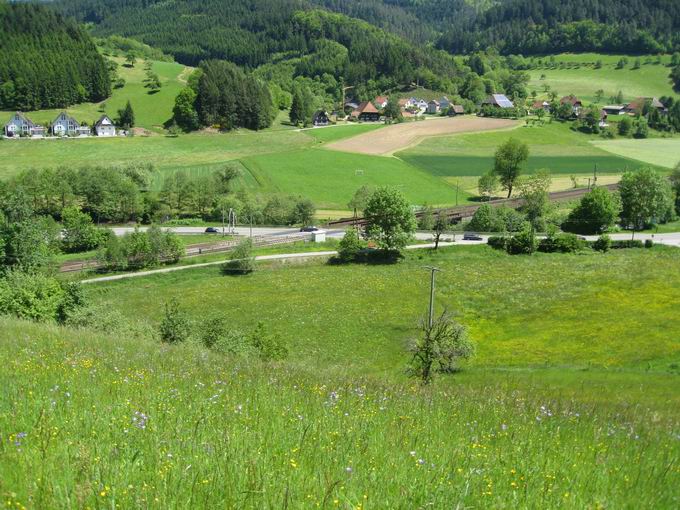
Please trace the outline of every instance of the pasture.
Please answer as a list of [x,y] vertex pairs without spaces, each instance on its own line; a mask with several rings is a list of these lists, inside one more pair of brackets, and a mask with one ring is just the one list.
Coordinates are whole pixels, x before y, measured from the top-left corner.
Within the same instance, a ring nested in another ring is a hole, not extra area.
[[[115,118],[119,109],[123,108],[129,99],[135,112],[136,126],[155,132],[162,132],[164,123],[171,119],[175,98],[179,92],[186,84],[186,79],[193,69],[176,63],[152,61],[152,70],[159,76],[163,88],[152,94],[144,85],[145,73],[143,61],[139,61],[131,68],[123,66],[125,59],[121,57],[107,57],[118,64],[117,74],[126,80],[125,86],[118,89],[113,89],[111,97],[100,103],[85,103],[61,109],[43,110],[27,113],[34,122],[47,126],[54,120],[61,111],[65,110],[81,122],[87,122],[90,126],[104,113],[108,114],[111,118]],[[13,112],[0,112],[0,118],[4,124]]]
[[604,141],[596,141],[592,143],[598,148],[619,156],[631,158],[664,168],[669,169],[673,168],[680,163],[680,139],[676,138],[670,138],[666,139],[655,139],[637,140],[627,139]]
[[[680,476],[679,408],[680,322],[673,306],[680,298],[679,251],[671,249],[628,250],[605,254],[508,256],[483,246],[409,255],[403,263],[385,266],[332,266],[319,263],[261,266],[249,277],[224,277],[214,268],[87,286],[86,298],[152,327],[158,323],[164,301],[176,295],[199,323],[213,313],[225,316],[232,328],[250,332],[259,319],[291,348],[288,360],[272,363],[212,351],[193,342],[166,346],[148,337],[62,328],[0,318],[1,385],[12,390],[0,396],[0,427],[7,437],[0,453],[0,487],[9,507],[239,508],[306,507],[353,509],[452,507],[582,508],[677,507]],[[404,341],[415,334],[414,321],[427,308],[428,278],[422,267],[433,263],[445,270],[438,277],[437,307],[455,310],[478,344],[478,358],[458,374],[440,377],[427,389],[404,377]]]
[[[675,96],[669,76],[671,70],[668,66],[670,59],[669,55],[661,57],[661,64],[656,63],[657,56],[639,57],[641,61],[641,69],[631,69],[637,57],[628,55],[628,64],[622,69],[616,69],[616,65],[622,56],[588,53],[584,54],[565,54],[555,56],[555,63],[571,64],[573,67],[547,69],[543,68],[528,71],[531,79],[527,88],[536,92],[541,97],[545,96],[545,84],[560,97],[573,93],[586,103],[610,104],[610,98],[617,95],[620,90],[626,102],[639,97]],[[598,90],[603,90],[603,96],[598,102],[596,94]],[[603,66],[599,69],[595,68],[596,61],[601,61]],[[651,59],[650,63],[645,63],[646,59]],[[545,63],[549,58],[543,58]]]

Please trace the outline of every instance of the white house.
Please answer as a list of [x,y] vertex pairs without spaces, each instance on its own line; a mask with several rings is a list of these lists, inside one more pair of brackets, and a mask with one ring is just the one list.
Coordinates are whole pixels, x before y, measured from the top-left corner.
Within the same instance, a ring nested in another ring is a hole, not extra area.
[[15,112],[8,122],[4,127],[4,133],[7,137],[30,136],[44,136],[45,132],[45,128],[43,126],[35,124],[23,114],[20,112]]
[[436,100],[432,100],[428,103],[427,112],[431,114],[435,114],[439,112],[440,110],[440,102]]
[[52,134],[56,136],[64,136],[68,135],[71,136],[80,134],[79,131],[80,126],[77,120],[67,114],[63,110],[53,122],[51,126]]
[[112,120],[106,115],[102,115],[99,120],[95,124],[95,129],[96,135],[101,137],[114,136],[116,135],[116,127]]
[[415,99],[414,104],[414,106],[420,110],[422,112],[424,112],[428,110],[428,102],[422,99]]

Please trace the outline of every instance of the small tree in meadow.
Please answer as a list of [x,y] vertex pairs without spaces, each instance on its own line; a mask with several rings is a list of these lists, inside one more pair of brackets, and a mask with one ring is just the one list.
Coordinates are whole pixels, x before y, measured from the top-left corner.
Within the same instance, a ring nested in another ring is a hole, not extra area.
[[339,244],[338,252],[340,260],[347,262],[355,260],[358,255],[365,247],[365,243],[361,238],[357,229],[353,228],[348,228],[345,233]]
[[186,313],[181,309],[177,300],[174,298],[165,304],[165,309],[163,318],[159,326],[159,333],[162,341],[168,343],[179,343],[188,339],[190,335],[191,327],[190,321]]
[[222,272],[225,274],[229,274],[242,275],[251,273],[254,271],[255,263],[255,259],[252,253],[253,246],[251,238],[246,238],[233,250],[229,261],[222,265]]
[[288,349],[281,339],[279,335],[270,332],[266,330],[264,323],[258,322],[257,326],[250,336],[252,345],[256,349],[261,360],[266,361],[273,361],[285,359],[288,355]]
[[437,373],[452,373],[460,370],[460,361],[471,358],[475,353],[475,345],[469,338],[465,327],[453,319],[452,315],[445,310],[440,316],[433,320],[431,325],[426,317],[421,320],[419,326],[421,336],[413,340],[409,346],[408,350],[412,356],[408,369],[409,375],[419,378],[424,385],[430,384]]
[[508,199],[512,194],[513,188],[521,173],[522,165],[527,161],[529,154],[529,150],[528,145],[515,139],[511,138],[499,147],[496,152],[493,173],[498,176],[500,182],[504,189],[508,191]]
[[401,251],[410,239],[416,228],[416,220],[410,205],[402,193],[395,188],[383,187],[376,190],[369,199],[364,212],[367,222],[366,231],[369,239],[373,240],[383,251]]

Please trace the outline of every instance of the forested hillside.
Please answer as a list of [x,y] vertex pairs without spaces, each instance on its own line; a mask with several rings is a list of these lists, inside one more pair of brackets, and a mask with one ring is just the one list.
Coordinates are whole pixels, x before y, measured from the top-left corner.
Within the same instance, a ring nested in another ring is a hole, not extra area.
[[0,109],[34,110],[44,108],[59,108],[85,101],[100,101],[109,96],[111,91],[110,79],[104,59],[100,56],[88,34],[73,22],[42,6],[2,2],[0,4],[0,94]]
[[453,23],[443,34],[437,43],[439,47],[454,53],[463,53],[494,46],[503,53],[544,54],[555,52],[571,52],[594,51],[628,53],[655,53],[680,49],[680,3],[676,0],[506,0],[479,15],[471,26],[466,21]]

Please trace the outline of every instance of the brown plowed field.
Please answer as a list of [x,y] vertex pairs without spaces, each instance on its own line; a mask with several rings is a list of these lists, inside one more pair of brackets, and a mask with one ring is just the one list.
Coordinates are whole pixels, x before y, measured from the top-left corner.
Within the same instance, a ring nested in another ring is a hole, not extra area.
[[396,152],[410,147],[426,137],[468,132],[486,131],[510,128],[518,125],[517,121],[506,119],[498,119],[469,116],[447,118],[397,124],[329,144],[325,147],[336,150],[373,155],[391,155]]

